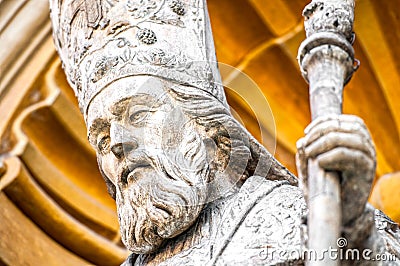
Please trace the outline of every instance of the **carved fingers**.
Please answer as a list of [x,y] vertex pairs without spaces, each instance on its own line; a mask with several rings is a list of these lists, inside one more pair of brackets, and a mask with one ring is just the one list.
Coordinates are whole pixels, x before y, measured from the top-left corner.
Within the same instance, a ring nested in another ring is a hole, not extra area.
[[[305,130],[305,134],[304,141],[303,145],[307,146],[311,144],[318,139],[319,139],[330,134],[329,138],[334,136],[338,133],[349,134],[354,134],[366,140],[371,142],[371,138],[369,133],[362,119],[356,116],[348,115],[341,115],[339,116],[326,116],[318,118],[311,123]],[[355,146],[351,143],[354,141],[345,141],[346,145],[348,142],[350,146]]]
[[[373,168],[375,164],[375,158],[376,152],[369,133],[363,121],[358,117],[350,115],[342,115],[338,116],[328,116],[319,118],[313,121],[305,130],[306,136],[298,141],[297,145],[298,151],[298,156],[300,161],[308,160],[310,158],[316,158],[322,168],[329,170],[333,170],[342,172],[347,171],[356,171],[364,169],[369,170]],[[299,162],[301,164],[304,162]]]
[[305,136],[297,142],[298,151],[296,157],[297,166],[303,189],[307,195],[307,164],[309,159],[314,159],[318,161],[319,166],[327,171],[335,171],[340,172],[342,188],[342,200],[347,201],[354,201],[348,204],[343,201],[344,205],[355,207],[362,206],[367,200],[371,183],[375,173],[375,158],[376,154],[373,142],[363,120],[355,116],[349,115],[335,115],[333,116],[324,116],[313,121],[305,130]]
[[318,157],[318,161],[320,166],[324,169],[333,171],[348,172],[354,172],[360,169],[370,170],[374,167],[374,163],[373,159],[362,152],[357,150],[351,149],[347,147],[335,147],[334,149],[326,152]]

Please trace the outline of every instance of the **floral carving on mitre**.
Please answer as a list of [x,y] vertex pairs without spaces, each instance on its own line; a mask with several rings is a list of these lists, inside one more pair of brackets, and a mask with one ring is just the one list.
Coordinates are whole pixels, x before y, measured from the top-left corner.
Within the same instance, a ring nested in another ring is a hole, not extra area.
[[129,13],[130,11],[131,16],[136,19],[143,18],[151,14],[156,10],[158,5],[157,4],[155,0],[138,0],[140,1],[134,0],[128,0],[126,4],[127,10]]
[[140,52],[138,54],[138,58],[137,58],[140,63],[146,63],[151,64],[157,66],[163,66],[169,68],[173,68],[178,71],[182,71],[188,67],[189,67],[190,63],[185,55],[182,54],[182,52],[174,53],[168,52],[165,50],[158,48],[154,48],[149,50]]

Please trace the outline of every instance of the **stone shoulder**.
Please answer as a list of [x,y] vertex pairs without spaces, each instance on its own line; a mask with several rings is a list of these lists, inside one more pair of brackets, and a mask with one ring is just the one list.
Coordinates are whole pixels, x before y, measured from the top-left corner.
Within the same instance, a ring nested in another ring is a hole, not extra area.
[[288,261],[296,261],[300,256],[300,252],[302,248],[302,219],[306,214],[307,211],[306,204],[300,189],[283,181],[272,181],[259,177],[253,177],[247,181],[238,194],[237,199],[232,205],[224,214],[217,236],[219,240],[220,246],[217,245],[215,265],[241,265],[241,263],[252,265],[268,265]]

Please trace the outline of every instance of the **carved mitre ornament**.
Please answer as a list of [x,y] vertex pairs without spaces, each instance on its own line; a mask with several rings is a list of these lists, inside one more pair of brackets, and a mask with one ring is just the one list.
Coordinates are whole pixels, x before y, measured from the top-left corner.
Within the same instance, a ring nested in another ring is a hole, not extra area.
[[61,57],[68,80],[75,92],[81,110],[88,125],[88,109],[93,99],[112,83],[123,78],[135,76],[152,76],[175,82],[175,83],[193,87],[213,95],[218,101],[227,106],[221,83],[215,56],[215,52],[205,0],[66,0],[62,1],[51,1],[51,15],[53,24],[55,44]]

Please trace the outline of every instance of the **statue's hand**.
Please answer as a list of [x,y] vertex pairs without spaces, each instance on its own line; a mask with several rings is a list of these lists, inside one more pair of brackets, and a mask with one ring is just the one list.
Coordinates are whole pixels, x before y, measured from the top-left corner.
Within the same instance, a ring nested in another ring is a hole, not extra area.
[[307,198],[307,164],[309,159],[316,159],[320,167],[328,171],[338,171],[341,179],[341,187],[342,209],[343,224],[347,225],[356,218],[361,215],[363,211],[368,198],[375,172],[375,149],[370,135],[364,122],[358,117],[351,115],[335,115],[329,116],[321,117],[313,121],[305,130],[305,137],[301,138],[297,143],[298,152],[296,156],[296,162],[301,184]]

